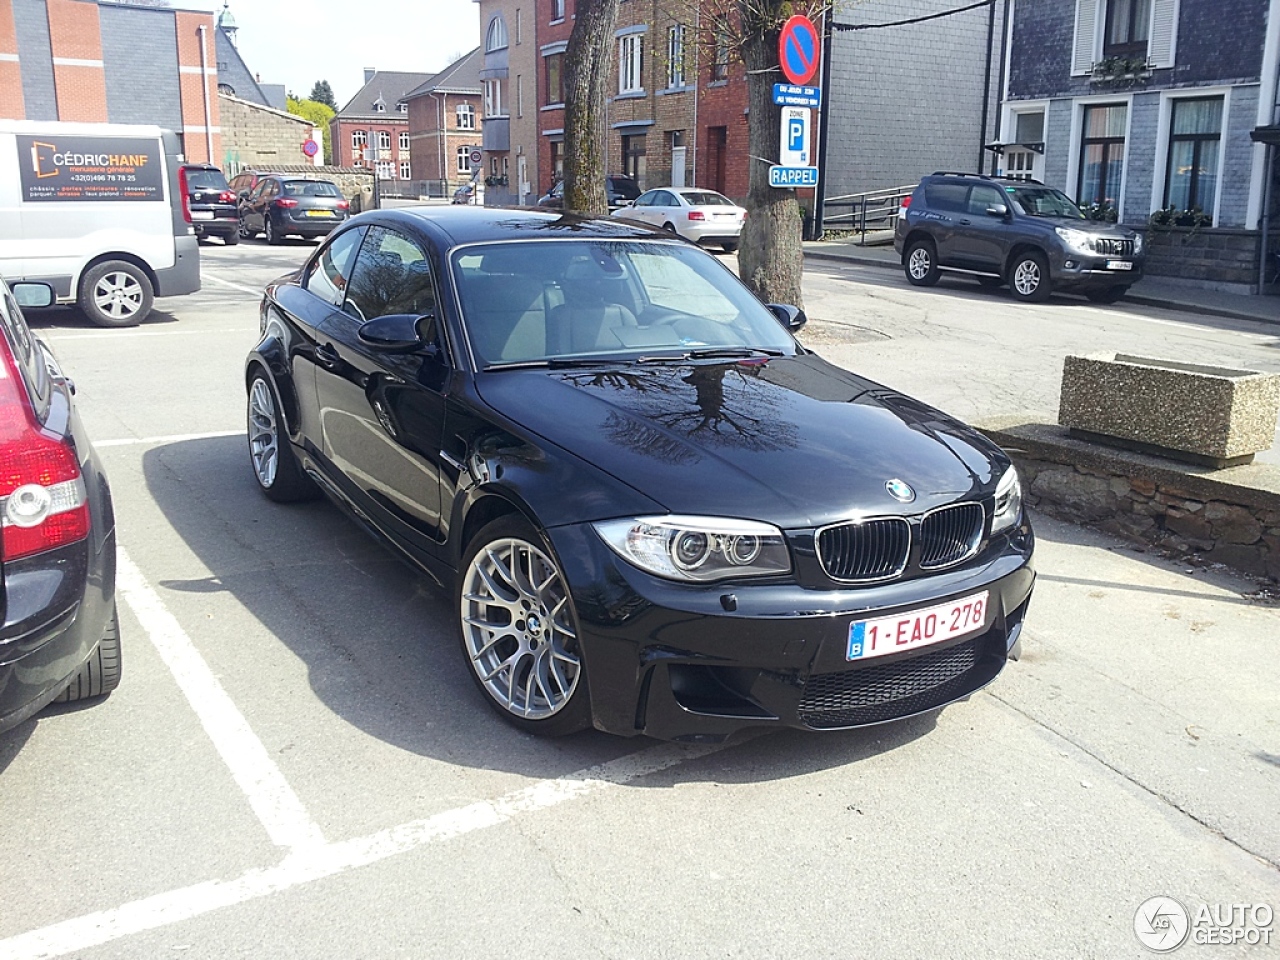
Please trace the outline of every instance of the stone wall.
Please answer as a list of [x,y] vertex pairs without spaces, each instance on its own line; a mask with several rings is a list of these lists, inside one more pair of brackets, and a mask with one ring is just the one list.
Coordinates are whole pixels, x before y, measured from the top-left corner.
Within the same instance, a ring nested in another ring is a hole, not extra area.
[[302,143],[311,137],[312,125],[304,119],[224,94],[219,94],[223,156],[220,163],[228,178],[245,168],[258,170],[283,164],[294,165],[306,163],[307,159],[302,150]]
[[1256,291],[1258,280],[1259,232],[1250,230],[1178,227],[1162,227],[1147,229],[1147,253],[1145,271],[1146,275],[1193,281],[1199,286],[1220,289],[1225,292],[1252,293]]
[[1101,447],[1071,438],[1061,427],[1029,424],[984,426],[983,432],[1008,452],[1020,470],[1027,503],[1050,516],[1089,526],[1159,550],[1173,556],[1223,564],[1254,576],[1280,581],[1280,467],[1258,464],[1216,471],[1179,464],[1132,452]]

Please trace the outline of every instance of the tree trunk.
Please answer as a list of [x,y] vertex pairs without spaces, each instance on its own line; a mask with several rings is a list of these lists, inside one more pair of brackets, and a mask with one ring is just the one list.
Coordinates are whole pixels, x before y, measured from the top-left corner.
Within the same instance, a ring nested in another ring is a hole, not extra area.
[[781,106],[773,104],[772,85],[784,81],[778,63],[779,38],[784,9],[792,6],[784,0],[738,0],[742,30],[741,52],[747,71],[748,100],[749,188],[747,203],[749,214],[742,232],[739,251],[739,276],[766,303],[784,303],[803,307],[801,285],[803,261],[801,214],[794,190],[771,188],[768,184],[768,166],[779,161]]
[[565,104],[564,207],[566,211],[594,215],[608,215],[608,205],[605,184],[607,156],[606,106],[615,28],[620,0],[577,0],[575,7],[576,19],[566,52],[565,63]]

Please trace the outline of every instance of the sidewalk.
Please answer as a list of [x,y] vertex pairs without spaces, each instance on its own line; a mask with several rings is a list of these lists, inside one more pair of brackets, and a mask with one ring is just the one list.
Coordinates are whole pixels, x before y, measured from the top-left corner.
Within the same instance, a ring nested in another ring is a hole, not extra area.
[[[1193,288],[1158,277],[1146,277],[1134,285],[1121,304],[1138,304],[1203,315],[1280,324],[1280,296],[1248,296]],[[896,270],[902,270],[899,257],[891,245],[861,246],[850,240],[804,241],[803,247],[806,258],[832,260]]]

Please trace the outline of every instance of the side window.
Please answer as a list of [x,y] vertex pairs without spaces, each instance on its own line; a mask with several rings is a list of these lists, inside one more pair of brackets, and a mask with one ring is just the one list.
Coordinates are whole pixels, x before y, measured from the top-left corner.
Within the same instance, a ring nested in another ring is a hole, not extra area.
[[393,314],[410,314],[421,316],[435,313],[435,297],[429,261],[424,251],[417,243],[386,227],[371,225],[356,260],[347,289],[346,310],[362,320]]
[[1006,200],[996,188],[984,185],[975,185],[971,191],[968,208],[970,214],[978,216],[985,216],[988,208],[993,206],[1006,204]]
[[927,184],[926,191],[926,203],[929,209],[941,212],[965,212],[969,185],[965,183],[945,182]]
[[637,207],[647,207],[653,205],[656,195],[657,194],[651,192],[644,194],[635,201],[634,206]]
[[341,233],[326,245],[309,265],[301,285],[314,295],[336,307],[340,307],[346,294],[352,265],[365,232],[364,228],[360,227]]
[[4,301],[4,309],[0,311],[0,321],[6,329],[12,353],[32,404],[33,411],[42,424],[47,416],[52,389],[49,373],[42,350],[33,337],[16,301],[4,283],[0,280],[0,294]]
[[667,191],[661,191],[656,195],[655,205],[663,207],[673,207],[678,205],[677,201],[674,195]]

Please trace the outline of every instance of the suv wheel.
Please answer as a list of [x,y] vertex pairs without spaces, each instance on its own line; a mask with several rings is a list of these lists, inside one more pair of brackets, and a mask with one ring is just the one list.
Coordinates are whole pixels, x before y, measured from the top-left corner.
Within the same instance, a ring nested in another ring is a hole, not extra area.
[[1027,302],[1042,302],[1050,295],[1051,289],[1048,262],[1042,253],[1033,250],[1019,254],[1012,264],[1009,277],[1010,287],[1015,298]]
[[931,240],[917,240],[908,247],[904,260],[904,266],[907,278],[911,284],[919,286],[932,286],[939,280],[939,271],[936,260],[936,250]]

